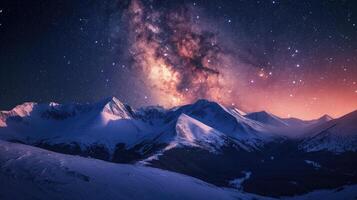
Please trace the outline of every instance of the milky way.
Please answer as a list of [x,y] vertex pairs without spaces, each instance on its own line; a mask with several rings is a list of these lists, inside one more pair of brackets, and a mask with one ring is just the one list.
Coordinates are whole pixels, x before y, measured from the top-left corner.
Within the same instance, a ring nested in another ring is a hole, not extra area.
[[[191,103],[199,99],[203,98],[215,101],[227,106],[236,106],[246,111],[268,110],[281,116],[289,117],[294,116],[314,118],[324,114],[328,109],[333,116],[346,112],[357,105],[353,101],[356,95],[353,90],[340,96],[339,90],[344,86],[347,80],[353,85],[356,81],[352,78],[344,78],[344,85],[336,84],[331,85],[333,76],[341,77],[346,76],[339,71],[335,73],[327,69],[329,65],[333,64],[332,68],[338,68],[339,62],[330,57],[322,58],[324,50],[320,50],[314,58],[307,56],[303,57],[304,50],[296,48],[297,44],[284,46],[290,40],[284,40],[285,44],[278,44],[275,39],[271,39],[273,48],[269,51],[267,46],[258,47],[256,42],[244,43],[236,40],[247,40],[250,36],[244,35],[242,30],[238,28],[233,31],[219,26],[221,20],[207,17],[195,3],[181,3],[174,6],[155,6],[160,1],[149,1],[131,0],[121,19],[128,25],[129,49],[129,56],[132,61],[129,65],[137,70],[135,76],[142,80],[146,93],[150,95],[150,102],[168,107]],[[270,37],[270,33],[262,36],[267,41]],[[316,62],[327,58],[328,63]],[[280,52],[278,58],[274,52]],[[334,108],[329,105],[339,105]],[[342,55],[333,55],[340,58]],[[230,18],[226,22],[231,23]]]
[[96,1],[80,0],[76,1],[66,0],[37,1],[3,0],[0,6],[0,110],[9,109],[25,101],[48,102],[95,102],[110,96],[115,96],[132,106],[137,107],[152,105],[161,105],[168,107],[191,103],[203,97],[248,112],[265,110],[281,117],[296,117],[306,119],[315,119],[326,113],[336,118],[357,109],[357,4],[355,0],[332,1],[290,0],[283,1],[221,0],[110,0]]
[[218,41],[217,34],[194,21],[199,17],[192,15],[194,8],[187,6],[182,6],[173,10],[156,11],[151,8],[147,8],[139,1],[133,0],[125,14],[125,20],[128,20],[130,25],[131,45],[130,53],[135,62],[134,65],[141,69],[147,84],[152,87],[160,103],[166,106],[174,106],[191,102],[200,98],[204,98],[214,100],[223,103],[232,103],[233,93],[231,87],[232,82],[228,73],[231,69],[231,55]]

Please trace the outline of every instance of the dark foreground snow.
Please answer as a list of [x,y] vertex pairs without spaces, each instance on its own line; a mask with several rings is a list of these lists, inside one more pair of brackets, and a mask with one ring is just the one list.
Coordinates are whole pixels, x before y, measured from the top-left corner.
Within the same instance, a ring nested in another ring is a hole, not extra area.
[[[251,194],[243,193],[235,190],[217,187],[191,177],[167,171],[140,166],[112,163],[99,160],[61,154],[26,145],[0,141],[0,198],[5,200],[48,199],[54,200],[59,199],[68,199],[72,200],[81,199],[107,199],[133,200],[138,199],[142,200],[175,199],[217,199],[221,200],[230,199],[272,199]],[[285,198],[288,199],[353,199],[357,197],[357,186],[348,186],[335,190],[324,190],[312,192],[301,196]]]
[[0,199],[49,199],[53,200],[58,199],[69,199],[73,200],[80,199],[118,199],[122,200],[129,199],[151,200],[164,199],[236,199],[245,196],[228,190],[219,188],[194,178],[162,170],[146,167],[122,164],[116,164],[98,160],[60,154],[25,145],[0,141]]

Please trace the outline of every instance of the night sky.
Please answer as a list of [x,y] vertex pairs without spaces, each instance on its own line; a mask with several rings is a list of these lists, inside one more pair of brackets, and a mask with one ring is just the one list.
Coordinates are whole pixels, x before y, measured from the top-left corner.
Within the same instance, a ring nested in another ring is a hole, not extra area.
[[277,0],[256,1],[250,0],[175,1],[165,0],[107,0],[103,1],[85,0],[38,0],[34,1],[2,0],[0,4],[0,110],[8,109],[25,101],[48,102],[94,102],[112,95],[135,107],[158,104],[168,107],[190,103],[200,98],[205,98],[219,102],[227,106],[234,106],[246,112],[266,110],[282,117],[295,117],[310,119],[326,114],[337,117],[357,109],[357,2],[353,0],[330,1],[290,0],[283,1]]

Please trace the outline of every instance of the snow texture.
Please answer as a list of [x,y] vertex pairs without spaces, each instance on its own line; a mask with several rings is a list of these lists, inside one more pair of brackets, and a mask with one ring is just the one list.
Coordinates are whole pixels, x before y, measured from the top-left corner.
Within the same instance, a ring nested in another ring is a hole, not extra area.
[[72,200],[81,199],[110,199],[133,200],[138,199],[142,200],[173,199],[220,199],[225,200],[235,199],[244,195],[229,190],[222,189],[206,183],[197,179],[171,172],[146,167],[111,163],[98,160],[60,154],[25,145],[11,143],[0,141],[0,198],[5,200],[9,199],[20,199],[24,200],[31,199],[68,199]]

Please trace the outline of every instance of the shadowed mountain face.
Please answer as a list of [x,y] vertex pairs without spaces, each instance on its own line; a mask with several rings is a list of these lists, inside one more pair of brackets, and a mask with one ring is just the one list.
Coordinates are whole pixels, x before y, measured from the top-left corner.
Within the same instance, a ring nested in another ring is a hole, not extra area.
[[245,116],[246,117],[253,120],[258,121],[262,123],[267,124],[274,126],[283,127],[289,126],[289,123],[285,122],[277,117],[271,114],[264,111],[259,112],[251,113],[250,113]]
[[47,104],[27,103],[20,105],[9,111],[0,111],[0,139],[31,145],[57,152],[94,158],[119,163],[136,163],[156,167],[189,175],[219,186],[236,188],[247,192],[276,197],[300,194],[319,189],[330,189],[357,183],[357,144],[357,118],[356,111],[338,119],[332,119],[326,115],[317,120],[307,121],[296,119],[283,119],[266,112],[260,112],[245,114],[211,101],[200,100],[193,104],[171,109],[152,107],[134,109],[115,98],[109,98],[94,104],[74,104],[62,105],[54,103]]

